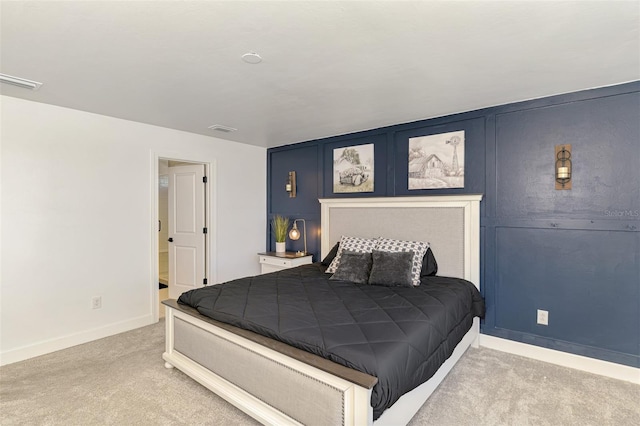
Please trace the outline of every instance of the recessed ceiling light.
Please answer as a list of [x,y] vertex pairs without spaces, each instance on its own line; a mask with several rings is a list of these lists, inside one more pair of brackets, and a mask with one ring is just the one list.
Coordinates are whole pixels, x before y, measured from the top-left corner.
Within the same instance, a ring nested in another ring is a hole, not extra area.
[[256,53],[252,52],[251,52],[243,54],[242,56],[242,60],[247,63],[252,64],[257,64],[261,62],[262,62],[262,60],[261,56]]
[[214,125],[208,127],[208,128],[213,130],[222,132],[227,133],[233,132],[237,130],[236,128],[232,128],[232,127],[216,124]]
[[32,90],[38,90],[43,83],[38,82],[22,78],[0,73],[0,82],[10,84],[15,86]]

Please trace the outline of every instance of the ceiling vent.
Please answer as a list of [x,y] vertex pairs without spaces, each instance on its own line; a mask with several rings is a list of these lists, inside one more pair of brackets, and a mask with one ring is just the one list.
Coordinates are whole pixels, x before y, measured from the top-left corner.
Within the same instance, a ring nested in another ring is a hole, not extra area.
[[12,76],[5,74],[0,74],[0,82],[13,85],[15,86],[32,90],[38,90],[42,85],[42,83],[18,77]]
[[238,130],[235,128],[217,124],[213,125],[208,127],[209,129],[225,133],[228,133],[233,132]]

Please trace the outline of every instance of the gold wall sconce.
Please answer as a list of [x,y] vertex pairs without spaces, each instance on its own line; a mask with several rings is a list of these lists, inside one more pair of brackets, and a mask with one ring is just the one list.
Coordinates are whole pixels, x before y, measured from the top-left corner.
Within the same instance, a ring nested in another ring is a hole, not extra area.
[[288,176],[285,188],[288,193],[290,198],[295,198],[296,196],[296,172],[291,170],[288,174]]
[[297,251],[295,256],[306,256],[307,254],[306,228],[306,223],[304,219],[294,219],[293,226],[288,235],[291,240],[298,240],[300,237],[300,232],[297,226],[297,222],[302,222],[303,226],[304,244],[304,251]]
[[555,145],[555,190],[568,190],[572,189],[572,171],[571,148],[571,144]]

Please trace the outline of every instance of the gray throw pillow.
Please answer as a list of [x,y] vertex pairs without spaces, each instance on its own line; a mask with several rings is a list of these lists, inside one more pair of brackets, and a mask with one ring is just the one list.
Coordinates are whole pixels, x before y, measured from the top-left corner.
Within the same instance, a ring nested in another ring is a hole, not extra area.
[[368,280],[372,262],[371,253],[360,253],[347,250],[343,250],[340,262],[334,274],[329,278],[332,280],[337,280],[348,281],[360,284],[366,284]]
[[332,274],[335,272],[340,262],[343,250],[347,250],[360,253],[370,253],[377,246],[377,238],[365,238],[345,236],[343,235],[340,240],[336,256],[328,267],[325,272]]
[[384,238],[379,238],[375,249],[380,251],[393,252],[405,252],[412,251],[414,255],[412,263],[412,278],[414,286],[420,286],[420,275],[422,267],[423,258],[430,245],[429,242],[400,240]]
[[369,280],[369,285],[394,286],[398,286],[413,287],[412,268],[414,253],[413,251],[401,252],[392,252],[373,250],[372,257],[373,262]]

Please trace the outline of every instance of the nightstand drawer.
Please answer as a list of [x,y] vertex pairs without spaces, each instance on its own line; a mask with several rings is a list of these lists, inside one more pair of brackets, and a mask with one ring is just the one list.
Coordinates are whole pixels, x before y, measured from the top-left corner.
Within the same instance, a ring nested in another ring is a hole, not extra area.
[[312,263],[312,255],[308,254],[305,256],[298,256],[294,253],[290,252],[283,254],[277,254],[274,252],[269,252],[267,253],[259,253],[259,260],[261,267],[261,272],[262,274],[281,270]]
[[293,263],[294,259],[290,259],[274,257],[264,256],[260,256],[260,263],[262,264],[266,264],[275,266],[279,266],[285,268],[290,268],[294,266]]

